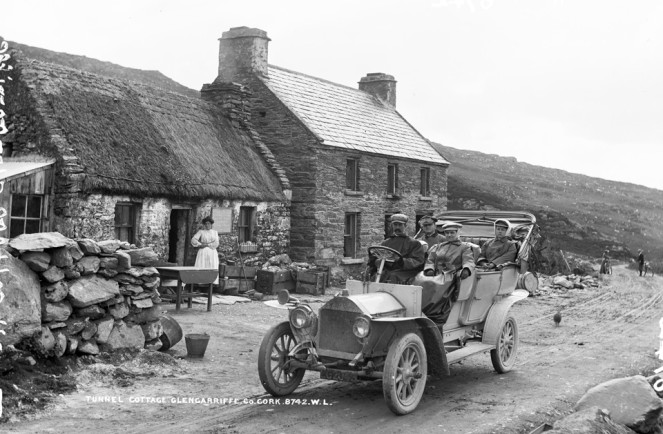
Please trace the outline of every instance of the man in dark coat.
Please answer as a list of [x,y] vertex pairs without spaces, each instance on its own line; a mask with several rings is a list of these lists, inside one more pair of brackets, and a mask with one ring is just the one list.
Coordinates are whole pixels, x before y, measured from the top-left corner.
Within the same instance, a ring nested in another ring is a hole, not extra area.
[[643,276],[645,260],[644,258],[644,254],[642,249],[639,249],[638,252],[637,262],[638,262],[639,275],[642,276]]
[[428,246],[428,251],[432,247],[444,241],[444,237],[436,231],[436,220],[432,216],[426,215],[419,220],[419,224],[422,230],[415,236],[415,239],[419,239],[425,241]]
[[[400,284],[407,284],[422,270],[424,263],[426,250],[420,241],[414,239],[406,234],[405,229],[409,218],[403,214],[393,214],[390,219],[390,225],[392,229],[392,235],[383,241],[381,245],[398,251],[403,257],[396,262],[386,262],[380,280],[384,282]],[[368,265],[370,274],[375,275],[379,264],[374,256],[370,256]]]
[[517,256],[517,248],[515,243],[507,238],[506,235],[510,227],[510,223],[504,219],[497,219],[494,224],[495,238],[487,241],[481,246],[481,254],[476,264],[493,270],[502,264],[515,261]]

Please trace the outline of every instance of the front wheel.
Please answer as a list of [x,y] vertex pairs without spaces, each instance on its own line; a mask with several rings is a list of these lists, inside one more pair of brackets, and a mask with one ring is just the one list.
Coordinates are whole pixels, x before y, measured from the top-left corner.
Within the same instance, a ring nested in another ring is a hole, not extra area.
[[293,369],[289,369],[289,359],[288,355],[295,346],[296,342],[291,330],[289,322],[283,322],[271,328],[264,337],[260,347],[258,358],[258,367],[259,377],[263,386],[267,392],[274,396],[283,396],[292,393],[299,385],[305,373],[305,369],[301,368]]
[[491,350],[491,359],[494,369],[499,373],[505,373],[511,370],[515,364],[515,362],[518,346],[518,329],[516,319],[511,315],[509,315],[504,323],[499,337],[495,349]]
[[416,409],[423,395],[427,377],[427,357],[424,345],[420,337],[412,332],[399,338],[390,346],[384,366],[383,381],[383,393],[387,405],[392,412],[398,415],[408,414]]

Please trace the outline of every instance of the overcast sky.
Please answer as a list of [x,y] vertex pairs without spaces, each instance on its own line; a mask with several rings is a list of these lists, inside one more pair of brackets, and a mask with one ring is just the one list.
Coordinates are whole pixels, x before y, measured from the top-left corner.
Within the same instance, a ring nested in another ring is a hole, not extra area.
[[188,0],[116,0],[109,2],[55,0],[0,1],[0,35],[6,39],[51,50],[83,55],[135,68],[157,70],[184,85],[198,90],[215,79],[218,60],[218,37],[231,27],[246,26],[264,29],[270,38],[269,63],[353,87],[368,72],[385,72],[397,79],[397,108],[425,137],[451,147],[515,157],[520,161],[603,178],[639,184],[663,190],[663,49],[663,1],[651,0],[628,1],[620,0],[392,0],[370,1]]

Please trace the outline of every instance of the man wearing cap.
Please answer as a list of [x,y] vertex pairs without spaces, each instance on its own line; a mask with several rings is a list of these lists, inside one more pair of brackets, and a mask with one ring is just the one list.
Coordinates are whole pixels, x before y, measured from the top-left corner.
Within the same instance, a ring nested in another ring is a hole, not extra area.
[[429,251],[431,247],[444,241],[444,237],[437,232],[435,224],[436,224],[436,219],[430,215],[426,215],[419,220],[419,224],[422,230],[415,236],[415,239],[422,240],[426,242],[428,246]]
[[515,261],[518,253],[516,244],[507,238],[506,235],[510,227],[510,223],[504,219],[497,219],[494,224],[495,238],[487,241],[481,246],[481,254],[478,260],[477,265],[491,269],[495,269],[502,264]]
[[524,273],[528,271],[529,265],[529,257],[531,249],[530,245],[526,241],[530,226],[526,224],[521,224],[512,229],[511,240],[515,243],[517,255],[517,262],[520,261],[520,273]]
[[452,305],[457,299],[459,286],[458,281],[455,277],[459,271],[459,279],[465,279],[472,275],[475,268],[474,256],[471,247],[459,239],[459,231],[463,225],[453,222],[446,222],[442,227],[442,231],[446,240],[430,249],[428,253],[428,258],[424,267],[424,275],[429,276],[444,273],[452,273],[454,277],[453,282],[444,288],[445,293],[431,299],[431,301],[422,306],[422,312],[435,322],[441,324],[445,323],[451,310]]
[[[400,284],[408,284],[422,268],[424,264],[426,249],[420,242],[409,236],[405,232],[406,225],[408,221],[408,217],[401,213],[390,216],[390,224],[392,231],[392,235],[383,241],[380,245],[391,248],[401,253],[402,257],[399,261],[392,263],[386,263],[384,271],[381,277],[381,281],[386,282]],[[377,271],[376,258],[371,256],[368,264],[370,273],[373,274]]]

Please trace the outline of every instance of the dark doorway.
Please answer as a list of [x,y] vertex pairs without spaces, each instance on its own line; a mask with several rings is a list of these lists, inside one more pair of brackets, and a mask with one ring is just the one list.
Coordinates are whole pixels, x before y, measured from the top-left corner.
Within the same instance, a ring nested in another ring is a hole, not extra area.
[[169,252],[168,261],[183,266],[188,258],[190,234],[189,225],[190,209],[174,209],[171,210],[170,219],[169,244]]

